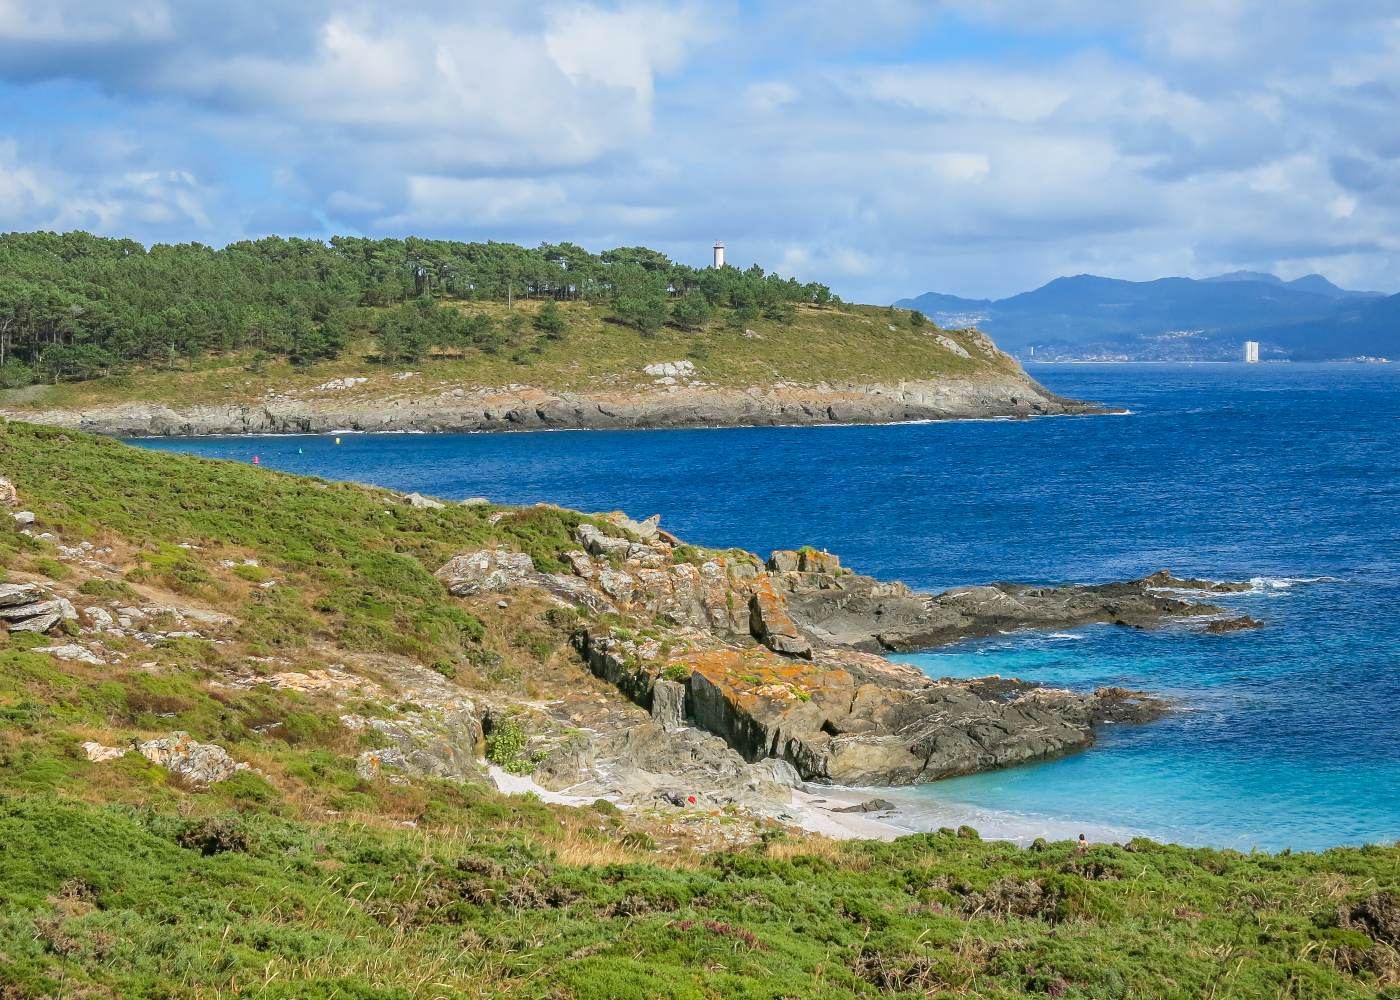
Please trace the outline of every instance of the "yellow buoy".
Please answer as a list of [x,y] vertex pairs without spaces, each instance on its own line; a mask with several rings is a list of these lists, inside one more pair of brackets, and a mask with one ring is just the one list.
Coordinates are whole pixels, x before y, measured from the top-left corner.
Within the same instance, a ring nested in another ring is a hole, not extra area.
[[335,438],[335,442],[336,446],[341,444],[341,438],[337,437]]

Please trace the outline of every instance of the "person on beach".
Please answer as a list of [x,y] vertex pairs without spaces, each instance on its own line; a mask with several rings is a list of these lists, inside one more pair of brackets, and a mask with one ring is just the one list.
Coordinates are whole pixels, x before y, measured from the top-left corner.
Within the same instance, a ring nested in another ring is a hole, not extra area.
[[1076,854],[1083,854],[1087,851],[1089,844],[1085,834],[1081,833],[1078,838],[1076,850]]

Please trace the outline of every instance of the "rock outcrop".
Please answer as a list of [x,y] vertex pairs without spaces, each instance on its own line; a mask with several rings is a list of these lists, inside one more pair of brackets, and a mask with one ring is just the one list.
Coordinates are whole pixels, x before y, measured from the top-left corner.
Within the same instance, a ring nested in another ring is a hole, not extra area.
[[[477,754],[483,738],[478,704],[460,687],[431,670],[401,656],[360,656],[352,673],[344,664],[310,670],[247,675],[228,682],[239,688],[267,687],[296,692],[309,698],[331,702],[344,711],[339,720],[350,731],[364,734],[380,745],[359,752],[356,762],[359,775],[369,781],[380,777],[395,783],[414,775],[461,781],[481,778]],[[408,705],[389,719],[362,715],[362,706],[381,702]]]
[[166,737],[134,742],[129,748],[110,747],[90,741],[81,745],[86,757],[93,762],[105,762],[121,758],[130,750],[187,781],[190,785],[201,788],[225,780],[244,770],[249,770],[249,764],[235,761],[221,746],[197,742],[186,733],[177,731]]
[[77,611],[68,599],[49,594],[45,589],[37,584],[0,584],[0,619],[11,632],[46,633],[58,627],[62,622],[77,619]]
[[749,600],[750,629],[755,639],[775,652],[810,659],[812,655],[812,644],[803,636],[787,612],[785,603],[777,594],[769,577],[765,575],[755,578],[752,585]]
[[[536,573],[528,558],[503,549],[459,555],[437,572],[456,594],[531,586],[583,608],[585,591],[634,621],[670,623],[638,635],[616,626],[585,625],[575,636],[575,646],[592,671],[648,711],[661,732],[680,732],[687,722],[718,737],[746,762],[782,761],[804,779],[850,784],[910,784],[1017,763],[1087,747],[1101,722],[1146,722],[1164,711],[1164,703],[1145,694],[1114,689],[1079,693],[999,678],[936,681],[873,652],[923,647],[1011,629],[1072,627],[1099,621],[1141,627],[1179,620],[1257,624],[1217,607],[1185,600],[1173,590],[1212,588],[1163,574],[1123,583],[1045,588],[1005,583],[924,594],[847,570],[833,554],[810,549],[774,552],[765,564],[749,553],[684,548],[654,523],[612,519],[610,531],[585,522],[575,532],[580,549],[566,555],[574,575]],[[563,754],[545,769],[558,782],[580,772],[580,756]],[[645,540],[632,527],[647,525]]]
[[776,574],[775,584],[783,592],[790,618],[816,643],[870,650],[912,650],[1005,631],[1029,628],[1070,628],[1099,622],[1143,628],[1171,620],[1217,618],[1229,614],[1225,609],[1173,596],[1161,573],[1135,581],[1090,585],[1039,587],[1009,583],[957,588],[934,595],[913,593],[903,586],[852,573],[837,574],[799,571]]
[[664,385],[613,391],[559,391],[526,386],[457,388],[434,395],[408,395],[383,399],[298,398],[280,397],[253,404],[215,404],[181,407],[139,402],[81,410],[3,410],[2,417],[115,436],[169,436],[266,433],[325,433],[333,430],[459,432],[578,428],[595,429],[893,422],[930,419],[1008,417],[1103,412],[1101,408],[1056,396],[1018,370],[974,377],[882,384],[832,383],[738,387]]
[[1107,721],[1150,721],[1165,709],[1164,703],[1138,692],[1109,689],[1080,693],[997,679],[934,682],[915,670],[867,654],[828,651],[811,664],[780,656],[758,646],[745,649],[716,646],[667,658],[648,659],[648,651],[609,635],[582,634],[578,644],[592,670],[638,700],[654,696],[661,672],[689,669],[685,706],[698,727],[716,734],[751,763],[772,757],[790,763],[804,780],[861,785],[905,785],[1010,765],[1090,746],[1095,726]]
[[562,605],[585,608],[598,614],[617,611],[606,597],[591,587],[587,579],[578,576],[538,573],[529,555],[498,547],[458,554],[434,573],[447,587],[451,594],[465,597],[487,592],[505,592],[518,587],[531,587],[546,591]]

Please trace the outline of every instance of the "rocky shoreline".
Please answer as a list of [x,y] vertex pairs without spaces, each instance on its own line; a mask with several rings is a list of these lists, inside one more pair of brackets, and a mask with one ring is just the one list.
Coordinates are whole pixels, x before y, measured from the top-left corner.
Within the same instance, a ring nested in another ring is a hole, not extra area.
[[[429,667],[404,655],[346,650],[329,634],[293,655],[228,656],[206,681],[216,691],[283,691],[323,706],[356,741],[353,769],[363,781],[477,780],[505,769],[549,795],[587,802],[603,799],[645,814],[690,818],[733,810],[837,836],[892,836],[904,829],[887,801],[856,789],[912,785],[1083,750],[1104,723],[1149,723],[1171,707],[1151,693],[1111,688],[1076,692],[1008,678],[935,679],[879,654],[893,649],[926,648],[996,631],[1069,628],[1096,622],[1143,628],[1172,624],[1209,633],[1259,626],[1259,622],[1199,599],[1249,586],[1178,578],[1166,572],[1122,583],[1044,587],[1002,583],[924,594],[850,570],[833,554],[811,548],[756,554],[695,547],[661,529],[658,517],[639,522],[618,513],[587,516],[547,507],[516,510],[466,502],[486,526],[521,516],[567,517],[570,532],[537,557],[499,542],[459,550],[434,570],[448,596],[484,628],[505,628],[512,644],[544,642],[515,680],[491,681],[499,653]],[[141,557],[125,544],[63,538],[43,507],[21,511],[21,489],[0,479],[0,500],[18,533],[51,550],[64,569],[13,574],[0,595],[0,620],[10,632],[50,633],[54,641],[35,652],[96,669],[126,669],[176,637],[228,647],[243,627],[237,616],[193,605],[180,594],[137,590],[126,581]],[[245,764],[202,734],[173,730],[121,741],[86,740],[80,749],[90,762],[107,763],[133,751],[200,786],[229,779]],[[283,586],[275,574],[246,557],[220,559],[215,566],[262,589]],[[368,509],[397,504],[429,514],[449,512],[445,500],[386,493]]]
[[660,799],[682,805],[690,794],[711,807],[738,804],[753,811],[792,801],[791,790],[807,783],[836,786],[906,786],[1086,749],[1104,723],[1148,723],[1169,709],[1164,701],[1145,692],[1108,688],[1082,693],[1001,677],[936,680],[873,651],[930,647],[998,630],[1073,627],[1097,621],[1139,628],[1182,622],[1203,629],[1225,620],[1250,628],[1260,624],[1187,596],[1238,589],[1159,573],[1131,582],[1044,588],[1013,584],[958,588],[934,596],[849,571],[834,555],[812,549],[774,552],[766,562],[744,551],[697,550],[661,530],[654,520],[639,523],[616,514],[613,534],[586,523],[577,530],[578,549],[567,554],[569,573],[540,573],[525,556],[502,549],[462,553],[437,571],[451,592],[474,602],[531,592],[581,615],[573,644],[593,675],[650,715],[649,723],[616,726],[591,712],[592,726],[569,715],[577,733],[544,749],[533,778],[545,789],[633,802]]
[[501,388],[459,387],[431,395],[408,395],[391,398],[338,398],[334,393],[306,398],[280,396],[255,403],[172,406],[159,403],[134,402],[82,410],[0,410],[5,418],[118,437],[320,433],[338,430],[372,432],[479,432],[557,429],[617,429],[884,423],[931,420],[1104,413],[1103,407],[1058,396],[1021,373],[995,377],[913,381],[890,384],[827,383],[804,385],[788,383],[740,388],[699,385],[656,385],[625,389],[572,392],[517,385]]

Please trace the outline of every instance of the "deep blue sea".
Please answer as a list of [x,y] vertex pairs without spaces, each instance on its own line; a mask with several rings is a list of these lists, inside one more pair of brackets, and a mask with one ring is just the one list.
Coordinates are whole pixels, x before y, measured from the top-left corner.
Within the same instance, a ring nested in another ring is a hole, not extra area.
[[479,494],[511,504],[549,501],[590,510],[624,509],[637,517],[660,512],[667,528],[695,542],[759,551],[810,544],[831,549],[857,570],[927,588],[988,581],[1101,581],[1139,576],[1168,566],[1179,574],[1257,582],[1253,590],[1228,601],[1266,622],[1264,630],[1210,637],[1179,629],[1142,632],[1099,626],[1063,633],[1017,633],[906,657],[934,676],[1014,675],[1078,689],[1115,684],[1163,692],[1179,706],[1166,720],[1145,727],[1111,726],[1093,749],[1067,758],[901,791],[904,810],[930,826],[969,821],[989,835],[1113,838],[1142,834],[1189,844],[1306,849],[1400,839],[1400,366],[1065,365],[1036,367],[1032,373],[1056,392],[1128,407],[1131,415],[886,426],[458,435],[315,436],[143,441],[139,443],[308,473],[457,498]]

